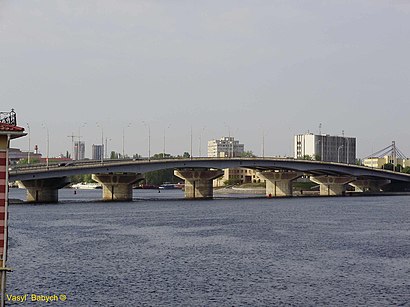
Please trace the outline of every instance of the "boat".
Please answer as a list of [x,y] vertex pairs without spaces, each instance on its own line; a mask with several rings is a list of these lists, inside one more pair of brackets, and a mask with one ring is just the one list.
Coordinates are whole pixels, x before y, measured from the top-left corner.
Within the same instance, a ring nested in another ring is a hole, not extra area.
[[97,189],[101,189],[102,187],[100,183],[91,183],[82,182],[75,184],[71,185],[71,188],[78,189],[84,189],[88,190]]
[[159,189],[182,189],[184,185],[180,183],[174,184],[175,183],[170,183],[166,182],[159,186]]

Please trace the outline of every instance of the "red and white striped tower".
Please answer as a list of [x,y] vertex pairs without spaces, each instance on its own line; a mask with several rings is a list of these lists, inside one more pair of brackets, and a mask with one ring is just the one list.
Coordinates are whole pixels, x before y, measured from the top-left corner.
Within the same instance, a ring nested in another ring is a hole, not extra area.
[[5,306],[6,290],[6,272],[10,270],[6,267],[7,253],[7,241],[8,201],[8,171],[9,165],[8,152],[10,140],[16,138],[26,135],[23,128],[16,125],[16,116],[13,110],[10,112],[0,112],[0,272],[1,300],[0,305]]

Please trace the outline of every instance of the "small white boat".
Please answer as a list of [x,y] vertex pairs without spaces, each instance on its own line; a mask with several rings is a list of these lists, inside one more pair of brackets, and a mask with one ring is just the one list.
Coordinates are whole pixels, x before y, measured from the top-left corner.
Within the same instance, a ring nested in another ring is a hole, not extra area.
[[82,182],[80,183],[79,183],[71,185],[71,188],[78,189],[85,189],[89,190],[94,189],[98,189],[102,188],[101,184],[99,183],[90,183]]

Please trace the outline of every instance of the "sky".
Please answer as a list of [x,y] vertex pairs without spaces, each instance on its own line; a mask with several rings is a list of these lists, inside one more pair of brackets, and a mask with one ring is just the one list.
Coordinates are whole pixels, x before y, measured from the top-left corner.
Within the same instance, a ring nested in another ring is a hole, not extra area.
[[390,0],[299,1],[279,0],[213,0],[205,1],[171,0],[161,1],[115,0],[12,0],[0,0],[0,112],[15,109],[19,125],[30,131],[30,136],[12,142],[12,146],[25,150],[37,144],[41,153],[45,154],[48,134],[50,157],[72,150],[72,134],[86,142],[86,156],[91,157],[91,145],[106,142],[107,150],[147,156],[149,139],[151,153],[161,153],[165,147],[166,152],[175,155],[191,151],[191,137],[193,156],[206,155],[207,141],[229,135],[237,139],[256,155],[261,155],[264,146],[265,156],[293,156],[293,135],[310,132],[321,133],[357,137],[357,157],[363,157],[390,145],[393,139],[401,151],[410,156],[410,132],[408,122],[410,107],[410,1]]

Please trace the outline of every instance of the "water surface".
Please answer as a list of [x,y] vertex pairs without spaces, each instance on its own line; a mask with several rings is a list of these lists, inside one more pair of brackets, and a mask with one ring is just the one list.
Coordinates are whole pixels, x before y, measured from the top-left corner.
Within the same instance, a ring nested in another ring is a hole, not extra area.
[[[134,202],[98,202],[101,191],[82,191],[74,195],[72,190],[63,189],[60,193],[60,204],[10,205],[10,236],[8,265],[16,270],[8,275],[8,293],[19,295],[27,293],[67,295],[67,301],[51,303],[63,306],[263,306],[272,305],[291,306],[410,306],[410,222],[410,200],[409,196],[383,197],[303,198],[272,199],[258,198],[237,199],[232,197],[205,201],[186,201],[180,191],[134,191]],[[10,198],[24,198],[24,191],[12,188]]]

